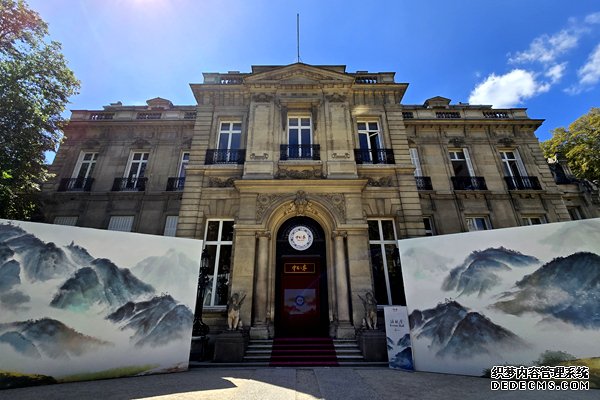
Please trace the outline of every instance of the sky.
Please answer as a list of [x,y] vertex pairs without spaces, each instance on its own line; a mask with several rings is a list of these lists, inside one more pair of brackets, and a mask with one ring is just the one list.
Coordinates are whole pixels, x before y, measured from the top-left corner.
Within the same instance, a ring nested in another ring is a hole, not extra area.
[[296,13],[300,13],[300,62],[313,65],[347,65],[347,71],[396,72],[395,81],[410,83],[402,104],[423,104],[425,100],[438,95],[452,99],[452,103],[490,104],[496,107],[526,107],[529,117],[546,120],[536,133],[540,140],[547,140],[556,127],[565,127],[594,107],[600,106],[600,2],[596,0],[409,1],[301,0],[27,0],[49,25],[51,39],[61,42],[70,67],[81,82],[80,94],[71,98],[70,110],[95,109],[119,101],[127,105],[144,105],[147,99],[163,96],[179,106],[196,104],[188,84],[203,82],[202,72],[250,71],[251,65],[288,65],[297,61]]

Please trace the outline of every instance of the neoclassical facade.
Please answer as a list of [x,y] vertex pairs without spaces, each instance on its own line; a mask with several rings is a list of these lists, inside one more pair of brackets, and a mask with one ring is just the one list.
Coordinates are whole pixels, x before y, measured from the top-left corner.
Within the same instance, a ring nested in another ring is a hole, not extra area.
[[98,110],[75,110],[65,132],[67,139],[57,154],[52,170],[57,178],[44,186],[45,219],[49,222],[203,239],[210,267],[210,278],[204,299],[204,317],[214,333],[226,327],[225,306],[230,293],[245,295],[240,320],[254,338],[285,336],[331,336],[351,339],[364,323],[364,300],[370,291],[379,305],[404,304],[404,293],[396,240],[414,237],[562,221],[600,216],[597,187],[573,179],[558,162],[550,169],[534,134],[544,120],[529,118],[525,109],[494,109],[488,105],[451,104],[450,98],[434,97],[417,106],[401,104],[409,84],[395,82],[394,73],[347,72],[345,66],[315,66],[297,63],[285,66],[253,66],[251,72],[205,73],[202,84],[190,84],[197,103],[193,106],[179,106],[159,97],[148,101],[146,106],[127,106],[117,102]]

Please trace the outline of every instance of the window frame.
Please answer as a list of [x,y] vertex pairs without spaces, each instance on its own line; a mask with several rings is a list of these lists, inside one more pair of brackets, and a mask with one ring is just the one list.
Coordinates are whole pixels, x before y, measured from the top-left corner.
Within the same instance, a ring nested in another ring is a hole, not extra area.
[[[215,149],[219,150],[240,150],[242,147],[242,120],[234,119],[224,119],[219,121],[219,127]],[[239,144],[237,148],[231,148],[232,139],[234,134],[239,134]],[[227,146],[224,148],[221,147],[221,137],[225,134],[228,136],[227,141]],[[223,124],[229,124],[229,129],[223,130]],[[237,130],[233,129],[234,124],[239,124],[240,128]]]
[[[215,304],[217,291],[218,279],[218,270],[220,259],[222,246],[231,246],[230,253],[233,256],[233,236],[231,241],[221,240],[223,230],[224,222],[235,222],[234,218],[208,218],[206,221],[203,239],[203,252],[207,247],[209,245],[215,245],[216,249],[214,263],[212,266],[212,271],[209,275],[212,279],[212,284],[210,287],[210,299],[208,304],[205,304],[205,299],[202,299],[204,308],[222,309],[228,306]],[[210,223],[215,221],[219,222],[219,226],[217,234],[217,240],[207,240],[208,231],[208,227]],[[207,296],[208,292],[204,292],[204,296]],[[235,229],[233,226],[234,233],[235,235]],[[231,263],[229,267],[231,271]],[[233,261],[231,257],[230,262]]]
[[[433,216],[423,216],[423,221],[425,228],[426,235],[424,236],[434,236],[437,234],[434,222],[434,220]],[[429,221],[429,228],[428,230],[427,225],[425,222],[426,220]]]
[[[190,151],[183,151],[180,158],[179,162],[178,173],[177,177],[180,178],[185,178],[186,176],[186,170],[189,164],[189,161]],[[186,156],[187,154],[187,158],[186,160]]]
[[[386,256],[385,245],[394,245],[397,249],[398,243],[398,238],[395,221],[393,218],[368,218],[367,221],[377,221],[378,225],[379,239],[376,240],[368,239],[369,243],[369,254],[371,265],[371,269],[373,269],[373,261],[371,257],[370,249],[372,245],[379,245],[382,256],[383,269],[386,289],[386,294],[388,301],[388,305],[394,305],[392,300],[391,285],[389,275],[389,270],[387,257]],[[394,235],[394,239],[384,239],[383,225],[382,221],[391,221]],[[384,304],[380,305],[384,307]]]
[[[149,159],[150,151],[143,150],[139,151],[135,150],[130,151],[130,152],[126,168],[123,177],[129,179],[138,179],[146,177],[146,172],[148,168]],[[131,169],[134,163],[139,162],[137,169],[138,174],[134,176],[131,175]],[[134,160],[135,154],[141,154],[140,160]],[[143,168],[141,176],[139,174],[141,168],[144,163],[145,167]],[[148,155],[145,160],[143,154]]]
[[[505,177],[518,178],[527,176],[527,172],[523,162],[517,149],[513,149],[509,150],[504,149],[499,151],[501,159],[503,172]],[[512,168],[510,162],[514,162],[518,175],[516,175]],[[508,153],[513,153],[513,158],[508,158]]]
[[[467,167],[468,177],[474,177],[476,176],[469,152],[467,148],[464,147],[459,149],[454,148],[448,149],[448,153],[452,168],[453,176],[457,176],[456,171],[454,167],[454,161],[465,161]],[[458,153],[463,153],[463,158],[458,158]]]
[[[548,223],[548,221],[545,215],[541,214],[539,215],[529,215],[521,216],[521,222],[523,226],[527,226],[542,225]],[[538,219],[540,223],[535,223],[531,220]]]
[[163,236],[174,237],[176,236],[177,231],[178,219],[178,215],[166,215],[165,220],[163,232]]
[[[86,179],[92,177],[98,158],[98,152],[94,151],[81,151],[71,177],[75,179],[80,178]],[[84,164],[87,164],[86,172],[85,172],[84,176],[79,176],[82,168]],[[92,154],[91,160],[85,160],[85,155]]]
[[420,161],[418,149],[415,147],[410,147],[409,150],[412,165],[415,167],[414,176],[417,177],[422,177],[424,176],[422,168]]
[[[492,230],[493,228],[488,215],[471,215],[470,216],[466,216],[465,219],[466,227],[468,232],[475,232],[488,230]],[[477,227],[477,224],[471,224],[470,225],[469,220],[480,220],[484,222],[485,228],[483,229],[470,229],[470,226]]]
[[[381,128],[378,120],[370,119],[360,119],[356,122],[358,137],[358,148],[361,150],[366,150],[371,151],[376,150],[380,150],[384,149],[383,137]],[[361,135],[365,135],[367,139],[366,142],[367,146],[365,149],[362,145],[361,139]],[[372,146],[371,140],[372,135],[376,137],[376,145],[374,149]],[[373,124],[371,123],[375,123],[377,127],[375,131],[369,128],[369,124]],[[359,126],[361,124],[365,124],[365,129],[360,129]]]
[[[585,217],[581,209],[581,207],[577,206],[567,206],[567,210],[569,214],[572,221],[580,220],[585,219]],[[577,218],[574,218],[573,211],[577,214],[576,217]]]

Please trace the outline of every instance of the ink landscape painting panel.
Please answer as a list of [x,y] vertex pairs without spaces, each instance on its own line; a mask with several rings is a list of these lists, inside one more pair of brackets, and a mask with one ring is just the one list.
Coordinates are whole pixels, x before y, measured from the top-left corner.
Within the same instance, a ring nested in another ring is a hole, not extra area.
[[182,371],[188,368],[193,318],[202,241],[196,240],[17,221],[0,220],[0,372],[0,388],[76,380],[83,380],[153,373]]
[[494,365],[565,365],[598,364],[600,355],[598,344],[600,336],[600,219],[586,220],[403,240],[399,241],[415,366],[415,370],[474,375],[481,375]]

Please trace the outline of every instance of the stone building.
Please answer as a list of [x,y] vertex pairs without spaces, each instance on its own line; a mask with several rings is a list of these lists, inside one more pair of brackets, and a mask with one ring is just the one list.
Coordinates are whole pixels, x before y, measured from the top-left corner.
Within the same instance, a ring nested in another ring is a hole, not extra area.
[[363,298],[372,291],[379,305],[404,303],[402,281],[396,239],[596,217],[600,216],[597,188],[574,181],[558,163],[550,170],[534,134],[544,120],[529,118],[524,108],[496,109],[486,105],[454,104],[445,97],[433,97],[420,106],[400,103],[409,84],[395,82],[393,73],[347,72],[345,66],[315,66],[299,63],[283,66],[253,66],[251,72],[205,73],[203,84],[190,84],[198,105],[181,107],[161,98],[149,99],[146,106],[127,106],[117,102],[98,110],[75,110],[65,132],[66,138],[51,168],[57,179],[44,186],[45,217],[48,222],[203,239],[212,271],[204,300],[204,319],[215,333],[226,326],[225,305],[230,292],[246,295],[240,318],[255,339],[277,336],[332,336],[351,339],[364,322]]

